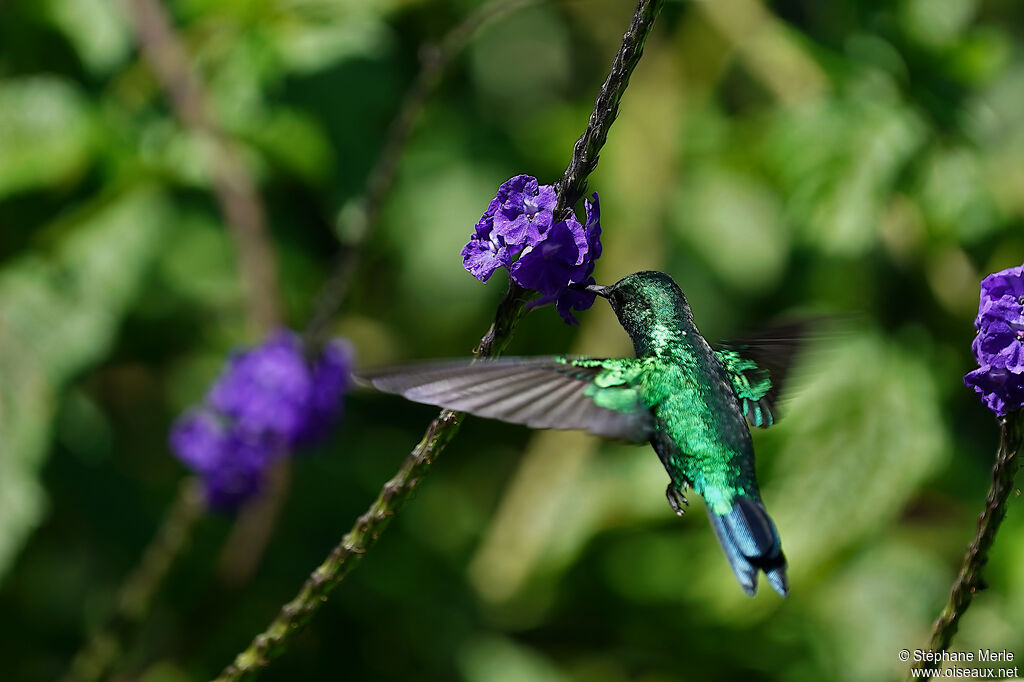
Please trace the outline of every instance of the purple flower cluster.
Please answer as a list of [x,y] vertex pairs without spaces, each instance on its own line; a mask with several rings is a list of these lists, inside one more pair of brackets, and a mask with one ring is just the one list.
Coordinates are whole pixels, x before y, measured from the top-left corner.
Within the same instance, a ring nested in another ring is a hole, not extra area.
[[595,294],[568,288],[572,285],[594,284],[592,273],[602,250],[599,201],[597,193],[592,196],[593,201],[585,200],[586,222],[583,226],[573,213],[564,220],[556,222],[553,213],[557,200],[554,188],[548,185],[539,185],[535,177],[520,174],[503,183],[475,228],[474,233],[462,252],[464,267],[475,277],[485,283],[499,267],[507,268],[511,278],[519,286],[539,292],[542,296],[531,304],[536,306],[554,303],[558,312],[567,323],[578,324],[571,311],[588,309],[594,304]]
[[1024,265],[988,275],[982,282],[979,312],[974,325],[979,331],[971,346],[980,367],[964,376],[965,384],[975,390],[989,409],[1001,416],[1024,406]]
[[343,394],[349,385],[352,353],[348,343],[336,340],[326,345],[319,356],[311,362],[304,357],[301,339],[293,332],[282,330],[272,335],[260,346],[234,354],[208,393],[205,402],[182,415],[171,429],[170,447],[183,463],[202,477],[207,501],[211,507],[230,512],[261,491],[270,465],[293,449],[311,445],[323,436],[340,413]]

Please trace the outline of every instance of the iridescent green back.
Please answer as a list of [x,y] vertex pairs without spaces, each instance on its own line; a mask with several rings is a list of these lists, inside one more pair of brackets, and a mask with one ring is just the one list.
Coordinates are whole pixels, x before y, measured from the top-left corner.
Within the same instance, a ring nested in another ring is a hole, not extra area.
[[732,377],[725,371],[716,354],[696,328],[686,297],[670,277],[659,272],[640,272],[625,278],[615,285],[610,300],[622,325],[632,338],[642,369],[639,373],[642,400],[655,414],[656,434],[652,441],[675,483],[691,485],[716,512],[725,513],[731,506],[731,499],[738,494],[759,498],[754,477],[753,450],[748,427],[735,392]]

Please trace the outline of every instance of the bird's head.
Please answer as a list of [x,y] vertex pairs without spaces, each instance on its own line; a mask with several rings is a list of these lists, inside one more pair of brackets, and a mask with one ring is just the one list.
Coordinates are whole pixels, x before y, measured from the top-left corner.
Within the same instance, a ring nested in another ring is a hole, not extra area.
[[651,333],[656,325],[679,314],[690,317],[689,307],[683,292],[671,277],[663,272],[653,271],[642,271],[627,276],[611,286],[589,285],[584,289],[608,300],[623,327],[633,336]]

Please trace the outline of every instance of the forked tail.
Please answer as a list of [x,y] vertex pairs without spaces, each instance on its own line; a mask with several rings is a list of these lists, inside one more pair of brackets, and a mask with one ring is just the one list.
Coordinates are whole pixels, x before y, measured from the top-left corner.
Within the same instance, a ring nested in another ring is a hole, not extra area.
[[738,496],[732,499],[732,509],[724,515],[713,513],[709,505],[708,511],[711,524],[741,586],[748,595],[753,596],[757,589],[758,570],[763,571],[772,587],[782,596],[788,596],[788,584],[785,572],[787,563],[782,550],[779,536],[773,523],[761,502],[749,497]]

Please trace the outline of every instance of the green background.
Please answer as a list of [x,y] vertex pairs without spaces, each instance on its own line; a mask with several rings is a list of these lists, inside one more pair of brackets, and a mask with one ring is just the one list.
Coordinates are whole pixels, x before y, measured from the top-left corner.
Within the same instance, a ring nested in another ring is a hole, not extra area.
[[[737,587],[696,499],[684,519],[675,518],[662,496],[666,477],[653,452],[572,433],[541,432],[470,418],[381,541],[262,680],[662,681],[677,680],[883,680],[900,674],[899,649],[924,646],[980,512],[998,437],[995,421],[965,385],[980,277],[1024,261],[1024,5],[1007,0],[777,1],[668,2],[632,81],[590,186],[601,193],[605,252],[594,274],[605,285],[636,269],[665,269],[681,284],[708,339],[742,336],[787,313],[851,313],[851,319],[803,355],[777,427],[754,434],[762,489],[789,556],[792,597],[782,600],[765,588],[752,600]],[[211,193],[204,138],[180,126],[136,44],[123,6],[104,0],[0,0],[0,653],[4,680],[54,679],[104,614],[187,473],[166,449],[167,426],[182,409],[200,399],[229,349],[259,340],[245,316],[235,250]],[[485,287],[463,270],[458,252],[500,181],[524,171],[549,184],[560,177],[634,6],[625,0],[534,3],[485,26],[454,60],[417,124],[334,331],[353,340],[363,366],[468,354],[488,325],[506,284],[501,272]],[[240,144],[267,208],[290,325],[304,325],[425,43],[439,39],[477,4],[418,0],[177,0],[168,4],[219,125]],[[267,553],[245,585],[223,580],[216,566],[231,520],[205,517],[118,667],[122,679],[167,682],[212,677],[276,613],[392,474],[437,411],[389,396],[355,391],[331,440],[295,461],[291,489]],[[989,586],[963,619],[957,649],[1004,648],[1024,657],[1024,507],[1015,496],[985,574]],[[602,300],[571,329],[548,307],[526,316],[509,352],[627,354],[629,343]]]

